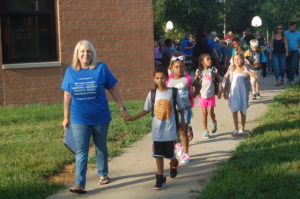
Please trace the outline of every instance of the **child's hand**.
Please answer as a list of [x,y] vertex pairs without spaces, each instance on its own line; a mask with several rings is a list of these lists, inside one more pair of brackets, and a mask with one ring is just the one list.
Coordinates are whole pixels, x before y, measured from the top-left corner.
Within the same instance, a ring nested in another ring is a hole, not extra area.
[[179,125],[181,130],[183,130],[184,132],[185,128],[185,122],[183,121],[181,121]]
[[223,95],[224,99],[227,100],[228,100],[228,96],[227,92],[224,92]]
[[222,94],[220,91],[217,95],[219,100],[220,98],[221,100]]
[[198,94],[195,92],[192,94],[193,99],[194,98],[196,98]]
[[131,121],[135,120],[134,119],[133,117],[128,114],[128,117],[124,118],[124,119],[126,122]]

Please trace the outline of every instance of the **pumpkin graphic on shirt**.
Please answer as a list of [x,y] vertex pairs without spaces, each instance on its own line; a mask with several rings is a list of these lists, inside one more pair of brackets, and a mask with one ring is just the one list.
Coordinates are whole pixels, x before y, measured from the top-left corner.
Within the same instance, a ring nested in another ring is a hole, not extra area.
[[172,113],[172,109],[171,102],[169,100],[165,99],[162,99],[158,100],[155,104],[155,114],[157,118],[163,121],[164,120],[166,120],[170,118]]

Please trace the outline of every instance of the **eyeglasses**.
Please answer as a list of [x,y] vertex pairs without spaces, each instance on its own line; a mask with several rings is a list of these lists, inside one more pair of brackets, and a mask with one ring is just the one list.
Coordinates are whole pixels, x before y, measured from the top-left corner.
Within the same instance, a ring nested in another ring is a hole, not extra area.
[[175,56],[174,55],[171,59],[171,61],[178,61],[176,60],[184,61],[185,60],[185,56],[182,55],[177,57]]
[[277,27],[277,30],[282,30],[284,28],[281,27]]

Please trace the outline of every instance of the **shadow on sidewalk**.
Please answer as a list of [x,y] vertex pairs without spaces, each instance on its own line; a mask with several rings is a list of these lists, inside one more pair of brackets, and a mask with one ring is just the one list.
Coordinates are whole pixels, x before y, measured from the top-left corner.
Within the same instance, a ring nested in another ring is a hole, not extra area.
[[[207,153],[194,155],[190,157],[200,157],[198,158],[193,158],[189,164],[180,165],[178,169],[178,176],[174,179],[168,177],[169,169],[165,169],[165,173],[167,177],[167,182],[168,187],[179,186],[183,183],[187,183],[191,177],[209,176],[216,166],[220,163],[220,159],[225,159],[229,151],[218,151],[214,152]],[[147,173],[143,173],[131,175],[127,175],[111,178],[111,183],[89,191],[88,190],[87,195],[93,195],[97,194],[101,192],[124,187],[129,186],[136,184],[148,182],[154,182],[149,187],[151,190],[155,182],[155,172],[149,172]],[[186,179],[183,181],[181,180],[180,182],[176,179]],[[119,182],[125,179],[128,180],[125,182]],[[153,167],[153,171],[155,171],[155,167]],[[153,164],[155,161],[153,158]],[[168,168],[168,165],[164,166]],[[169,184],[168,182],[173,182]],[[134,178],[131,180],[129,179]],[[133,179],[138,178],[140,179]]]

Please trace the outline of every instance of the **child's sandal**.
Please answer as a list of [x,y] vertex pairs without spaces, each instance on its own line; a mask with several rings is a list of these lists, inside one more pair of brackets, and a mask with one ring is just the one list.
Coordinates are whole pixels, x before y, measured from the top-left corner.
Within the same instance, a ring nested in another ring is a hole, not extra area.
[[107,176],[101,176],[99,179],[99,180],[98,184],[101,185],[108,184],[109,182],[109,177]]

